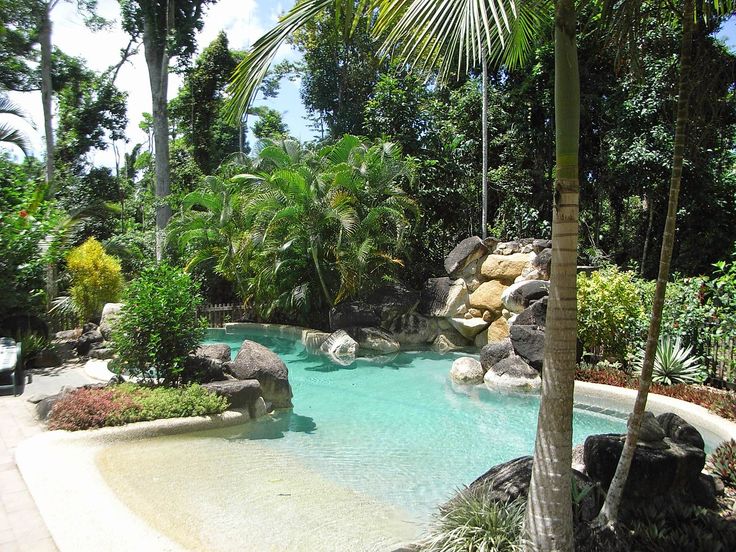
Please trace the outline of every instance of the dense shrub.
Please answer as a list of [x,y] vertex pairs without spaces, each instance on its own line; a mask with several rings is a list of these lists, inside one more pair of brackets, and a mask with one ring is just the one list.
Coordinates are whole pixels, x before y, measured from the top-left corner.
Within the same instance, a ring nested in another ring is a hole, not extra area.
[[186,273],[165,263],[144,270],[140,277],[130,283],[125,298],[125,302],[112,335],[114,347],[119,356],[118,369],[151,382],[167,385],[176,385],[180,383],[185,360],[188,354],[194,351],[204,337],[204,324],[197,317],[197,308],[201,302],[198,286]]
[[113,257],[107,255],[101,244],[95,238],[90,238],[81,245],[70,252],[67,258],[67,267],[72,279],[71,296],[80,317],[80,322],[85,322],[99,318],[105,303],[115,302],[119,299],[123,284],[120,263]]
[[461,493],[439,517],[428,539],[422,543],[422,550],[430,551],[455,552],[481,550],[504,552],[513,552],[522,550],[521,536],[525,506],[524,501],[516,501],[508,503],[489,500],[483,493]]
[[643,322],[646,317],[642,295],[636,281],[634,272],[622,271],[615,267],[608,267],[588,275],[583,273],[578,276],[577,302],[578,337],[582,343],[585,352],[599,358],[625,361],[628,353],[637,346],[642,337]]
[[709,459],[709,465],[713,473],[717,475],[723,480],[725,484],[731,487],[736,487],[736,441],[730,440],[731,441],[721,443],[712,454]]
[[228,408],[227,400],[212,393],[197,384],[179,388],[150,388],[127,383],[104,388],[80,388],[65,395],[54,405],[49,418],[49,429],[62,429],[71,431],[121,425],[134,422],[177,417],[197,416],[220,413]]

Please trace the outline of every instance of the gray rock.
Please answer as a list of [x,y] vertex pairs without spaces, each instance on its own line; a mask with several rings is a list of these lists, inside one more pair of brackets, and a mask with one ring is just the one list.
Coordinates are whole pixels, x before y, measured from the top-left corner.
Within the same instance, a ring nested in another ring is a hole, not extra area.
[[82,327],[82,334],[84,334],[98,329],[98,325],[96,323],[92,322],[86,322]]
[[454,382],[464,384],[478,384],[483,382],[484,372],[482,367],[479,361],[470,357],[462,357],[456,359],[451,366],[450,375]]
[[513,284],[503,291],[502,297],[502,301],[505,308],[513,313],[521,313],[533,303],[538,300],[549,295],[549,282],[544,280],[525,280]]
[[47,368],[60,366],[63,362],[61,356],[54,346],[53,348],[45,349],[38,352],[31,360],[30,368]]
[[63,341],[76,341],[81,334],[79,330],[75,329],[67,330],[57,332],[54,336],[54,340]]
[[[666,435],[664,430],[659,423],[657,419],[652,412],[645,411],[642,417],[639,433],[639,441],[643,444],[657,445],[657,444],[662,443]],[[631,423],[631,416],[630,414],[628,425]]]
[[288,368],[279,356],[265,347],[253,341],[245,340],[242,344],[237,356],[233,361],[224,364],[224,368],[237,379],[242,380],[257,379],[260,383],[264,399],[272,403],[275,408],[288,408],[292,406],[292,391],[288,378]]
[[698,478],[693,482],[684,490],[684,497],[686,501],[701,507],[711,509],[716,509],[718,505],[717,500],[718,491],[716,481],[712,475],[704,473],[700,473]]
[[410,313],[402,316],[395,320],[391,325],[389,329],[394,338],[399,341],[402,345],[411,344],[428,344],[433,342],[439,333],[439,329],[437,325],[436,319],[430,319],[417,313]]
[[330,327],[332,331],[355,327],[377,327],[388,329],[394,320],[416,308],[419,301],[419,292],[409,290],[397,284],[380,287],[358,301],[344,302],[337,305],[330,310]]
[[545,336],[544,331],[534,326],[521,325],[514,323],[510,328],[510,337],[515,353],[520,356],[531,366],[535,369],[541,372],[543,367],[544,355],[544,340]]
[[533,269],[537,271],[540,279],[549,280],[551,272],[552,250],[551,248],[546,248],[537,253],[537,255],[533,260],[531,264]]
[[120,314],[123,304],[121,303],[106,303],[103,308],[99,328],[98,328],[105,340],[110,340],[114,325]]
[[480,356],[480,361],[485,371],[488,371],[493,366],[513,353],[513,347],[510,339],[507,338],[501,341],[493,342],[486,345],[481,349]]
[[115,353],[113,349],[108,347],[96,347],[94,346],[89,350],[88,355],[91,358],[103,360],[114,358],[113,357]]
[[521,313],[516,316],[514,320],[513,324],[536,326],[540,328],[545,328],[546,324],[546,317],[548,302],[548,297],[546,296],[534,302]]
[[[79,356],[86,356],[94,343],[101,343],[104,339],[101,333],[97,329],[93,329],[82,334],[76,342],[76,350]],[[85,327],[89,325],[90,324],[86,324]]]
[[356,358],[359,345],[345,330],[338,330],[330,335],[323,343],[320,347],[320,352],[327,354],[336,364],[347,365],[352,364]]
[[184,363],[184,370],[182,374],[182,380],[186,382],[201,383],[220,381],[226,379],[224,372],[224,364],[221,360],[204,356],[200,356],[196,355],[188,355]]
[[197,348],[195,355],[200,357],[204,357],[218,360],[222,362],[227,362],[231,360],[231,348],[225,344],[212,344],[208,345],[203,345]]
[[[623,494],[630,499],[647,500],[681,490],[695,483],[705,464],[705,452],[688,444],[674,442],[665,437],[666,447],[660,448],[645,446],[637,446]],[[587,474],[600,483],[604,489],[608,489],[616,469],[623,447],[625,436],[616,434],[592,435],[585,440],[584,458]]]
[[479,258],[488,253],[488,248],[480,238],[476,236],[472,236],[463,240],[449,253],[444,262],[445,269],[450,278],[458,278],[461,274],[464,268],[471,262]]
[[462,306],[466,304],[468,297],[468,292],[464,280],[460,279],[452,281],[448,276],[441,278],[430,278],[426,283],[420,295],[420,299],[417,308],[417,312],[428,317],[448,317],[457,316],[460,311]]
[[490,371],[499,376],[507,376],[512,378],[527,379],[533,379],[539,377],[539,372],[530,366],[519,357],[517,356],[510,356],[503,359],[491,367]]
[[685,420],[676,414],[672,413],[664,413],[656,417],[658,421],[664,431],[667,437],[678,443],[685,443],[703,450],[705,446],[704,439],[699,431]]
[[364,328],[351,328],[346,331],[358,344],[361,351],[368,351],[377,352],[383,354],[389,354],[399,351],[400,347],[399,342],[386,332],[378,328],[370,327]]
[[262,393],[261,386],[258,380],[253,379],[251,380],[233,380],[212,382],[203,384],[202,387],[221,396],[226,398],[230,404],[230,409],[247,410],[252,418],[256,418],[256,403],[258,399],[262,397]]
[[538,390],[541,386],[541,378],[538,372],[528,365],[519,356],[513,355],[500,361],[488,370],[484,377],[484,382],[487,387],[498,390],[521,392],[532,392]]
[[309,330],[305,330],[302,334],[302,343],[310,353],[317,353],[322,345],[329,337],[330,333],[311,329]]
[[348,302],[343,302],[337,305],[330,310],[329,317],[330,328],[333,332],[342,329],[359,326],[372,327],[380,326],[381,322],[380,310],[377,306],[368,304],[362,301],[352,301]]
[[534,239],[532,243],[533,251],[538,254],[543,250],[551,248],[552,244],[551,245],[551,240],[545,239]]
[[446,330],[442,330],[432,343],[432,349],[443,354],[447,352],[463,348],[468,346],[468,341],[454,329],[451,328]]

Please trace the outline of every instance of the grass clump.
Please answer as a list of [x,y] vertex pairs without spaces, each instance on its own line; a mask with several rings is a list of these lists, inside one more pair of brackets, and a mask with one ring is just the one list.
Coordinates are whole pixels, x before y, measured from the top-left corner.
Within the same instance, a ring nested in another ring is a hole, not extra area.
[[80,388],[65,395],[54,405],[49,417],[49,429],[60,429],[72,431],[122,425],[134,422],[159,419],[217,414],[224,412],[229,406],[227,399],[220,397],[197,384],[176,388],[153,388],[127,383],[103,388]]
[[440,514],[430,535],[421,545],[421,550],[432,552],[465,552],[469,551],[486,552],[514,552],[522,550],[522,543],[521,539],[525,507],[525,503],[520,500],[505,502],[494,501],[479,493],[465,492],[459,494]]

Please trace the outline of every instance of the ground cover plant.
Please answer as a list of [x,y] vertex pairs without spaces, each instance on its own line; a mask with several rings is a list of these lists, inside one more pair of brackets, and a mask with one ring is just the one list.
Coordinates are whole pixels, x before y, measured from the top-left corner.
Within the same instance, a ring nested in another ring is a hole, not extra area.
[[229,405],[228,401],[196,384],[178,388],[154,387],[142,386],[130,383],[102,387],[79,388],[64,395],[53,407],[49,417],[48,425],[49,429],[74,431],[121,425],[134,422],[180,417],[198,416],[223,413]]

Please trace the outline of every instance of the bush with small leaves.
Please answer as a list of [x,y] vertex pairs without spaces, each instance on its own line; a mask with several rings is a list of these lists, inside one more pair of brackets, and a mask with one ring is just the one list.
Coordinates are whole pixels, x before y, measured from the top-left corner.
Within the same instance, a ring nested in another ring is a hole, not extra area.
[[113,257],[106,254],[102,245],[95,238],[90,238],[81,245],[71,250],[67,258],[67,268],[72,278],[71,296],[82,323],[99,319],[102,309],[106,303],[117,301],[123,288],[120,263]]
[[709,459],[709,466],[712,472],[720,477],[727,486],[736,487],[736,441],[731,440],[726,442],[721,443],[711,455]]
[[166,385],[178,385],[181,381],[185,361],[188,355],[197,348],[204,336],[204,324],[197,316],[197,308],[201,303],[198,285],[186,273],[165,263],[144,269],[140,277],[129,284],[122,308],[112,335],[115,350],[120,357],[116,367],[129,375],[154,383]]

